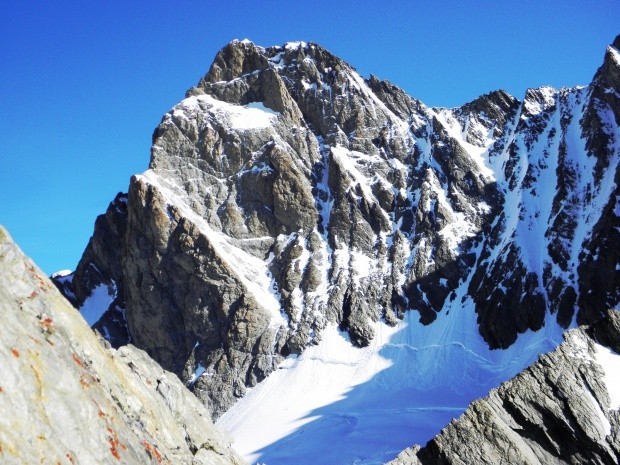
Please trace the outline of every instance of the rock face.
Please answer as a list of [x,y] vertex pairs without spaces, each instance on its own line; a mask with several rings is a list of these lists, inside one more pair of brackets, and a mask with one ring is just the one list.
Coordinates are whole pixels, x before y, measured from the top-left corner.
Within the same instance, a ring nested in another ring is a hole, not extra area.
[[589,87],[556,90],[548,87],[528,90],[522,102],[502,91],[491,92],[457,109],[429,108],[386,81],[362,79],[352,67],[316,44],[294,43],[264,49],[248,41],[233,41],[218,53],[209,71],[163,119],[154,132],[149,171],[132,178],[127,196],[119,195],[96,223],[94,234],[72,279],[62,285],[82,308],[103,285],[110,296],[95,325],[116,347],[130,341],[183,379],[217,416],[274,369],[284,357],[320,340],[322,328],[332,321],[348,332],[353,343],[364,347],[373,337],[372,322],[382,319],[393,324],[407,311],[417,311],[422,322],[429,325],[463,286],[475,302],[480,332],[491,348],[508,348],[522,331],[539,329],[550,312],[563,326],[596,321],[620,300],[618,193],[620,145],[620,54],[617,41],[607,49],[604,62]]
[[0,362],[3,370],[0,385],[0,460],[3,464],[44,463],[73,464],[77,463],[102,464],[241,464],[226,438],[214,428],[208,411],[182,384],[175,375],[162,369],[142,351],[128,344],[117,351],[111,348],[91,330],[85,321],[54,287],[52,283],[15,245],[4,228],[0,227],[0,303],[4,316],[0,334]]
[[538,362],[482,399],[473,403],[459,419],[455,420],[423,448],[418,446],[404,451],[391,465],[456,464],[496,464],[500,463],[521,464],[616,464],[620,462],[620,386],[617,381],[620,370],[620,311],[610,311],[606,318],[588,328],[584,327],[566,332],[564,343],[554,352],[541,356]]

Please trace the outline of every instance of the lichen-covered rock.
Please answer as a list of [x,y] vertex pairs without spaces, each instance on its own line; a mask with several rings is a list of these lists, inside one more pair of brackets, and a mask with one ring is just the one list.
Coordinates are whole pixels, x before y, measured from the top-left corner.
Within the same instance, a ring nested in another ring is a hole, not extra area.
[[209,412],[183,385],[174,374],[164,370],[142,351],[128,344],[116,351],[96,334],[73,307],[64,299],[51,282],[15,245],[4,228],[0,227],[0,303],[4,321],[0,330],[0,363],[2,367],[0,386],[0,462],[7,464],[45,463],[142,464],[239,464],[243,463],[230,447],[230,441],[213,426]]
[[123,335],[178,375],[219,415],[249,388],[269,374],[284,357],[318,341],[328,321],[348,331],[354,344],[365,347],[373,337],[372,323],[380,319],[393,323],[407,311],[416,311],[424,324],[431,324],[447,303],[466,293],[475,303],[480,332],[491,348],[509,347],[523,331],[540,329],[550,312],[564,328],[574,321],[593,322],[618,301],[620,285],[617,207],[620,148],[618,125],[618,43],[609,47],[603,64],[590,86],[557,90],[546,87],[528,90],[522,102],[502,91],[491,92],[457,109],[429,108],[386,81],[362,79],[352,67],[316,44],[294,43],[264,49],[248,41],[233,41],[218,54],[209,71],[163,119],[154,133],[149,170],[131,180],[127,200],[118,197],[95,227],[95,233],[73,279],[78,306],[98,282],[109,287],[116,300],[96,326],[118,346]]
[[614,380],[620,367],[620,311],[608,311],[606,318],[589,327],[584,327],[567,332],[564,341],[554,352],[541,356],[538,362],[482,399],[473,403],[459,419],[455,420],[424,447],[415,446],[401,453],[391,465],[462,464],[575,464],[592,463],[613,465],[620,461],[620,388]]

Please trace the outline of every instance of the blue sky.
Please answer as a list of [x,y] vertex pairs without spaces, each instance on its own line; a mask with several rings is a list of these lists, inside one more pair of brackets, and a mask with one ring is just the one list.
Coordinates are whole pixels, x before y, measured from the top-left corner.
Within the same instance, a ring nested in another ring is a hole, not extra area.
[[503,88],[520,99],[527,87],[587,85],[602,62],[605,48],[620,31],[620,1],[372,1],[317,1],[305,3],[277,1],[161,1],[101,2],[67,1],[45,2],[21,0],[0,2],[0,180],[0,220],[22,247],[47,273],[75,266],[91,234],[95,218],[102,213],[118,191],[126,191],[130,176],[147,169],[151,134],[161,118],[207,70],[217,50],[234,38],[248,38],[261,45],[275,45],[294,40],[316,41],[350,63],[366,78],[371,73],[397,84],[413,96],[432,106],[457,106],[493,89]]

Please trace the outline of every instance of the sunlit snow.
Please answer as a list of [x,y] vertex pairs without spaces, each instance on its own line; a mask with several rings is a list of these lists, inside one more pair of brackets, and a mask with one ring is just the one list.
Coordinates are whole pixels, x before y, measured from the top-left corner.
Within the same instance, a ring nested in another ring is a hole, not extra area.
[[63,278],[68,276],[73,272],[72,270],[64,269],[56,272],[52,273],[51,278]]
[[610,410],[616,410],[620,409],[620,355],[606,347],[596,343],[595,346],[596,350],[595,361],[604,369],[604,381],[610,397]]
[[226,123],[227,127],[238,130],[243,130],[260,129],[269,127],[277,117],[278,113],[266,107],[261,102],[253,102],[245,106],[238,105],[225,102],[218,100],[209,95],[199,95],[188,97],[175,106],[171,113],[176,118],[184,119],[195,118],[197,113],[205,111],[212,114],[220,121]]
[[[308,348],[297,358],[287,359],[278,370],[253,389],[218,420],[217,425],[233,435],[235,448],[251,463],[279,464],[378,464],[394,458],[398,452],[415,443],[424,444],[452,419],[460,415],[471,401],[482,396],[535,361],[538,353],[553,350],[561,341],[562,330],[549,317],[542,331],[525,333],[509,350],[490,350],[479,335],[471,301],[460,302],[465,287],[461,287],[458,297],[432,325],[424,327],[417,320],[417,312],[408,312],[403,322],[393,328],[381,323],[375,324],[376,335],[368,348],[353,348],[345,335],[332,326],[323,331],[323,340],[315,347]],[[329,445],[317,451],[320,444]]]

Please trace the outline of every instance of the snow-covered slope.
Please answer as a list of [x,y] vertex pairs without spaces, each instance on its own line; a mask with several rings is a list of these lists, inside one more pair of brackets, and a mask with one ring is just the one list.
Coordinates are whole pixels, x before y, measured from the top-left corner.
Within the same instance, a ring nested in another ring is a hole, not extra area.
[[[117,346],[132,341],[181,378],[239,438],[239,445],[248,453],[272,461],[317,447],[324,435],[350,434],[333,449],[343,460],[377,462],[412,441],[424,441],[475,398],[522,369],[559,341],[560,328],[595,320],[620,300],[619,160],[620,156],[620,70],[617,38],[589,87],[556,90],[548,87],[528,90],[522,102],[502,91],[492,92],[456,109],[429,108],[386,81],[362,78],[351,66],[314,43],[292,43],[270,49],[235,40],[219,52],[206,76],[162,120],[154,134],[149,171],[132,178],[128,195],[120,194],[96,223],[95,232],[73,277],[59,284],[77,305],[100,317],[95,326]],[[110,303],[98,313],[91,305],[107,289]]]
[[281,464],[381,464],[392,459],[401,451],[413,443],[425,444],[454,418],[458,417],[472,401],[487,394],[492,389],[534,362],[539,354],[552,350],[561,342],[563,329],[551,317],[542,331],[525,333],[508,350],[490,350],[476,330],[473,304],[469,299],[465,305],[453,305],[431,325],[423,326],[411,312],[393,328],[381,322],[375,325],[375,336],[369,346],[360,349],[352,346],[347,335],[333,326],[326,327],[319,345],[306,349],[300,356],[290,356],[264,381],[253,388],[218,420],[217,425],[235,438],[234,446],[250,463]]
[[423,447],[416,446],[403,451],[391,465],[479,464],[492,465],[503,463],[530,465],[595,463],[609,465],[616,465],[620,458],[620,422],[618,398],[620,385],[614,377],[620,372],[620,312],[610,310],[604,319],[590,326],[571,330],[564,334],[564,341],[555,351],[544,355],[533,365],[471,405],[461,417],[448,425],[434,438]]

